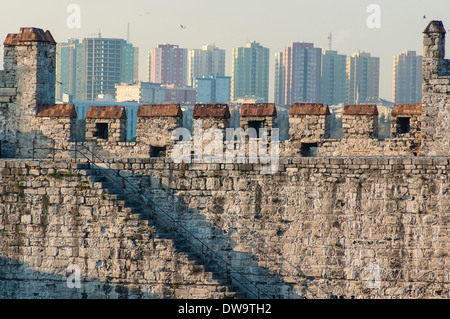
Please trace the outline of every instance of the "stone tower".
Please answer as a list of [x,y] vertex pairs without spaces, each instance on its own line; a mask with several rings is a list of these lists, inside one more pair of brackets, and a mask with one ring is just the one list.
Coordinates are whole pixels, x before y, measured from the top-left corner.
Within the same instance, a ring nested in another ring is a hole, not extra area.
[[40,136],[40,130],[35,123],[37,108],[40,104],[55,104],[55,48],[56,44],[50,32],[35,28],[21,28],[19,34],[9,34],[4,42],[4,69],[0,77],[0,101],[3,102],[0,111],[1,125],[2,155],[6,157],[27,158],[31,157],[33,139]]
[[422,106],[423,110],[422,127],[422,155],[429,156],[448,156],[450,148],[450,65],[450,61],[444,59],[445,55],[445,37],[446,31],[441,21],[431,21],[424,32],[423,41],[423,91]]

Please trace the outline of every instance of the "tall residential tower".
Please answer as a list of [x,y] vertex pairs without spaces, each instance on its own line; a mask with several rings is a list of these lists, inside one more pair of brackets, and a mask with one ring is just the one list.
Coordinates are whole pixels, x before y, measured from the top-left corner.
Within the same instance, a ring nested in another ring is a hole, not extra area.
[[347,72],[347,81],[346,104],[358,104],[363,103],[367,100],[374,100],[379,98],[379,83],[380,61],[379,57],[371,57],[371,53],[362,52],[358,52],[347,57],[346,74]]
[[341,103],[345,104],[346,98],[346,56],[337,53],[337,51],[331,50],[324,50],[322,54],[321,84],[321,103],[329,105],[336,105]]
[[73,99],[81,99],[82,51],[82,45],[78,39],[70,39],[65,43],[60,43],[56,45],[56,49],[57,53],[56,58],[56,99],[62,101],[64,94],[72,96]]
[[232,65],[232,72],[231,95],[232,99],[234,100],[247,97],[253,97],[266,102],[268,101],[269,79],[269,58],[270,50],[256,42],[248,42],[245,47],[233,48]]
[[321,96],[321,58],[322,50],[314,47],[313,43],[306,43],[294,42],[289,47],[285,47],[282,52],[276,55],[275,68],[275,95],[276,103],[283,105],[290,105],[296,102],[309,102],[316,103],[320,102]]
[[76,39],[70,39],[67,43],[62,43],[57,46],[56,79],[57,83],[56,92],[56,98],[62,100],[64,94],[70,95],[73,99],[82,100],[93,100],[97,99],[99,95],[106,94],[115,95],[115,85],[124,82],[135,82],[138,78],[139,52],[137,48],[123,39],[103,38],[100,36],[96,38],[86,38],[81,42]]
[[193,78],[201,78],[204,76],[209,76],[212,74],[216,74],[219,76],[225,76],[225,50],[217,48],[215,45],[207,45],[202,47],[202,49],[197,49],[189,50],[188,55],[188,84],[193,86]]
[[423,81],[422,76],[422,56],[416,55],[416,51],[406,51],[402,53],[394,56],[393,67],[393,102],[396,104],[407,104],[420,103],[422,99],[422,85]]
[[173,85],[180,87],[187,85],[188,59],[187,61],[188,50],[184,48],[179,48],[179,45],[165,44],[161,44],[156,48],[152,48],[149,52],[149,58],[148,81],[154,83]]

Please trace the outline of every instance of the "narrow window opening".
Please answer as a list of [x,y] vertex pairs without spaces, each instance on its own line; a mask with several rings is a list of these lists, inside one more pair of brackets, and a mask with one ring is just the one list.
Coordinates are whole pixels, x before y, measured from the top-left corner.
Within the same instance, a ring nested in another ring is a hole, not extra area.
[[96,129],[94,133],[94,137],[101,139],[107,140],[109,135],[108,128],[108,123],[96,123]]
[[401,117],[397,119],[397,122],[399,126],[398,131],[399,134],[405,134],[410,132],[410,118],[406,117]]
[[249,121],[248,124],[248,128],[254,128],[256,131],[256,137],[259,138],[260,138],[260,129],[263,129],[264,127],[264,121]]

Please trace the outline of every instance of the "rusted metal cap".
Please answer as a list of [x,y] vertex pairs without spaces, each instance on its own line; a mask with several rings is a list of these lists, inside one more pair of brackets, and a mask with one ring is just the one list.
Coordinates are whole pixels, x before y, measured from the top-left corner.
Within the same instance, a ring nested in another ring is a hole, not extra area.
[[179,104],[153,104],[151,105],[140,105],[137,113],[137,117],[183,117],[183,114]]
[[290,108],[289,116],[302,115],[330,115],[330,113],[328,105],[326,105],[319,103],[293,103]]
[[277,116],[277,112],[276,107],[274,103],[256,103],[252,104],[248,103],[249,104],[243,104],[241,109],[240,116],[243,117],[275,117]]
[[378,117],[378,110],[376,105],[346,105],[343,111],[343,115],[362,115],[373,116],[377,115]]
[[443,21],[436,20],[434,20],[430,22],[426,28],[423,33],[427,34],[434,33],[438,33],[445,34],[446,32],[446,31],[442,22]]
[[32,27],[25,27],[20,29],[20,33],[15,34],[13,33],[8,34],[3,44],[6,46],[15,46],[19,45],[24,42],[43,42],[51,44],[56,44],[55,41],[49,30],[45,31],[41,29]]
[[127,119],[125,108],[126,107],[120,106],[90,106],[87,113],[86,118],[103,119]]
[[74,104],[42,104],[44,105],[39,105],[37,109],[36,117],[57,117],[72,118],[76,118],[77,114],[76,109]]
[[227,104],[196,104],[194,108],[193,117],[194,119],[201,118],[219,118],[228,119],[231,117],[229,109]]
[[418,103],[414,104],[402,104],[394,105],[392,112],[391,110],[391,115],[394,116],[399,116],[406,115],[404,116],[422,115],[422,103]]

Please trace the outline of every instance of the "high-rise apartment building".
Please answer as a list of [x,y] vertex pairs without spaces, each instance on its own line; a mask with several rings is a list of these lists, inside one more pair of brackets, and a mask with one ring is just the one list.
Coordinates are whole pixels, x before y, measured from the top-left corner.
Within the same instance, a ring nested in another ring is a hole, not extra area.
[[217,48],[215,45],[207,45],[202,47],[202,49],[197,49],[189,50],[188,55],[188,84],[193,86],[193,78],[200,78],[204,76],[208,76],[212,74],[216,74],[220,76],[225,76],[225,50]]
[[313,43],[306,43],[294,42],[289,47],[285,47],[275,58],[275,95],[276,103],[283,105],[289,105],[295,102],[307,102],[316,103],[320,102],[321,96],[321,59],[322,49],[314,47]]
[[82,62],[81,64],[82,56],[82,45],[78,39],[70,39],[65,43],[58,43],[56,49],[57,52],[56,57],[56,94],[55,96],[57,100],[63,100],[63,95],[66,94],[71,96],[75,99],[81,99],[81,86]]
[[204,76],[200,78],[193,78],[193,86],[197,92],[197,103],[207,104],[210,103],[228,103],[230,100],[230,93],[231,77],[216,75],[218,74],[213,74],[209,76]]
[[422,84],[423,80],[422,75],[422,56],[416,55],[416,51],[406,51],[394,56],[393,67],[393,102],[396,104],[407,104],[420,103],[422,99]]
[[187,77],[188,65],[187,60],[188,50],[180,47],[178,45],[166,44],[161,44],[156,48],[152,48],[149,53],[148,81],[154,83],[173,85],[181,87],[187,85]]
[[284,104],[283,93],[283,78],[282,57],[282,52],[278,52],[276,53],[275,54],[275,71],[274,92],[274,100],[275,104],[279,105],[283,105]]
[[99,95],[106,94],[115,95],[115,85],[122,82],[123,72],[123,64],[124,46],[125,40],[121,39],[103,38],[83,38],[82,76],[82,89],[81,96],[83,100],[95,100]]
[[251,97],[267,102],[268,101],[269,79],[269,58],[270,50],[256,42],[248,42],[245,47],[233,48],[232,61],[231,98],[235,100],[240,98]]
[[347,57],[346,69],[347,77],[347,81],[346,104],[360,104],[367,100],[375,100],[379,98],[379,81],[380,59],[377,57],[371,57],[371,53],[362,52],[358,52]]
[[139,82],[139,48],[134,46],[130,43],[124,43],[124,59],[123,66],[124,68],[122,81],[126,83]]
[[71,95],[73,99],[82,100],[95,100],[100,95],[108,94],[114,96],[115,92],[115,85],[124,82],[134,82],[138,80],[139,53],[139,49],[131,44],[122,39],[115,39],[99,38],[86,38],[81,42],[76,39],[72,39],[65,43],[58,44],[57,50],[56,81],[57,81],[56,94],[57,99],[62,100],[64,94]]
[[321,86],[321,103],[329,105],[336,105],[341,103],[345,104],[346,98],[346,55],[338,54],[337,51],[331,50],[324,50],[322,53]]

